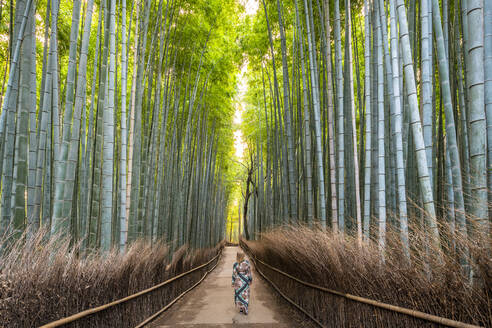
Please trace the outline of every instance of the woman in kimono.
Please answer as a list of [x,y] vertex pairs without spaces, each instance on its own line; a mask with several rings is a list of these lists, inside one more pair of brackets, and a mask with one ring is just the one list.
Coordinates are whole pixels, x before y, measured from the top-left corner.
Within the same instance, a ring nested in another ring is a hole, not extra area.
[[249,262],[245,258],[244,253],[238,251],[236,261],[233,266],[232,283],[232,288],[233,286],[235,291],[234,300],[235,304],[239,309],[240,312],[246,315],[248,314],[248,310],[250,291],[250,286],[252,282],[252,277],[251,270]]

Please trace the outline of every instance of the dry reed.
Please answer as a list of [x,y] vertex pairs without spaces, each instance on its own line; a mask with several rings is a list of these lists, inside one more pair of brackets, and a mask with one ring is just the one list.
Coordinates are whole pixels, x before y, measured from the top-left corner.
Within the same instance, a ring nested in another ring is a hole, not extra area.
[[[386,246],[383,259],[377,243],[373,240],[360,246],[356,239],[322,231],[318,228],[311,229],[303,226],[286,226],[264,233],[259,241],[240,241],[247,252],[268,264],[300,279],[323,287],[459,321],[490,327],[492,326],[492,260],[486,246],[490,241],[488,236],[477,236],[474,243],[468,242],[463,238],[457,238],[455,243],[443,242],[444,250],[440,251],[432,248],[425,236],[425,231],[412,227],[410,236],[411,256],[409,261],[402,251],[398,231],[388,231],[386,238]],[[436,326],[427,322],[346,299],[304,286],[258,263],[259,268],[289,297],[328,327],[409,327]],[[466,254],[471,255],[473,284],[470,280],[462,265]],[[442,236],[444,240],[450,240],[448,236]]]
[[[126,254],[122,255],[115,251],[103,255],[95,254],[83,259],[77,256],[78,251],[76,247],[70,247],[68,242],[53,241],[44,242],[41,233],[31,239],[13,246],[11,251],[0,259],[0,327],[35,327],[127,296],[155,285],[206,262],[216,255],[222,245],[209,249],[192,251],[183,246],[170,257],[168,245],[160,244],[152,244],[141,241],[133,243]],[[182,292],[197,282],[214,263],[213,263],[153,292],[88,317],[71,324],[72,327],[133,327],[140,322],[163,307]]]

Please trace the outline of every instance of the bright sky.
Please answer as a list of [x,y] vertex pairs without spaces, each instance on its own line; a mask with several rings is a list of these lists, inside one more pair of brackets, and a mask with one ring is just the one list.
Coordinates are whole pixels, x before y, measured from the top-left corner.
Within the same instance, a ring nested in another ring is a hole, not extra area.
[[245,62],[241,69],[240,73],[238,77],[238,101],[233,121],[237,128],[234,132],[234,140],[235,154],[239,161],[242,161],[243,157],[244,150],[246,146],[243,139],[243,135],[239,125],[242,123],[242,114],[245,106],[244,99],[245,94],[247,90],[247,83],[245,74],[247,70],[247,62]]
[[[244,99],[247,89],[247,80],[246,75],[248,68],[248,61],[246,59],[241,67],[237,77],[238,82],[237,87],[238,92],[236,100],[236,107],[233,119],[234,129],[234,144],[236,160],[240,162],[245,162],[243,157],[246,146],[243,138],[243,134],[241,129],[242,117],[244,109],[246,104]],[[234,200],[227,219],[228,227],[233,227],[234,231],[230,238],[240,232],[238,228],[242,225],[238,220],[238,208],[240,207],[241,197],[240,187],[233,195]],[[245,7],[245,11],[244,15],[251,16],[255,15],[259,7],[259,0],[236,0]]]
[[[234,117],[234,124],[236,124],[238,128],[234,132],[234,140],[235,154],[239,161],[242,161],[244,152],[246,145],[244,142],[242,132],[239,127],[242,122],[242,114],[245,106],[244,99],[245,94],[247,90],[247,86],[246,75],[248,63],[246,60],[242,67],[238,77],[238,101]],[[240,0],[245,7],[246,15],[254,15],[257,11],[259,7],[259,2],[256,0]]]
[[257,0],[241,0],[241,2],[245,7],[247,16],[248,15],[254,15],[258,9],[259,5],[259,1]]

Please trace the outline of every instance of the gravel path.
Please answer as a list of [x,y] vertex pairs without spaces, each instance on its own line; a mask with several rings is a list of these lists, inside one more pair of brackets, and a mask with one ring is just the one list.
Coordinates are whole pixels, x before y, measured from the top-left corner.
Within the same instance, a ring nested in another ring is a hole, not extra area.
[[150,326],[155,328],[180,327],[200,328],[215,327],[225,327],[264,328],[268,327],[275,328],[288,328],[298,326],[294,321],[285,305],[279,304],[278,298],[273,295],[273,291],[253,269],[253,282],[251,286],[251,291],[249,312],[247,316],[238,313],[233,304],[233,290],[231,286],[232,267],[239,247],[225,247],[219,263],[215,270],[197,287],[180,300],[168,311],[154,321]]

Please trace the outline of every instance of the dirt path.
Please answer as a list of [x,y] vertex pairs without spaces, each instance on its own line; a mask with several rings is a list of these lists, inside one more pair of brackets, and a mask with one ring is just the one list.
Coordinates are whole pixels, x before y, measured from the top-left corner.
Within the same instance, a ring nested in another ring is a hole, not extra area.
[[247,316],[238,313],[233,304],[233,290],[231,286],[232,265],[233,265],[238,247],[225,247],[220,262],[214,271],[196,288],[180,300],[168,311],[154,321],[150,326],[155,328],[182,327],[202,328],[211,327],[230,327],[261,328],[265,327],[278,328],[288,328],[297,326],[293,321],[289,313],[289,309],[279,304],[271,289],[261,277],[253,272],[253,283],[251,287],[251,292],[249,312]]

